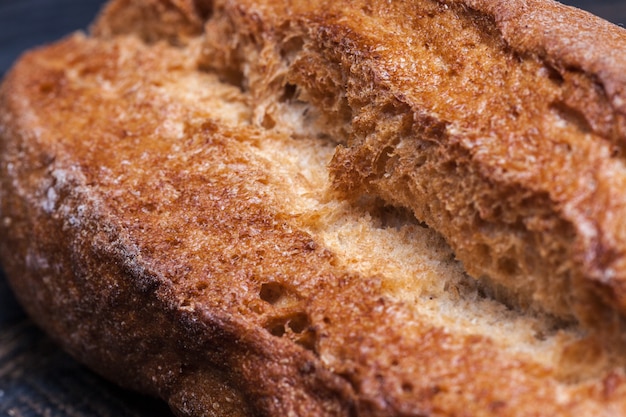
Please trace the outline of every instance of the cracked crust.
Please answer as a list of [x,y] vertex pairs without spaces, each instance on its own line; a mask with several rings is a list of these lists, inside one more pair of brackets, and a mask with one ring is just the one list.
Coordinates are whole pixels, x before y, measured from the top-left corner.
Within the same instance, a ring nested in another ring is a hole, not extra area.
[[[544,24],[522,12],[524,2],[354,2],[348,10],[339,1],[319,4],[235,1],[113,1],[94,25],[94,36],[76,35],[22,57],[0,89],[1,257],[11,283],[28,312],[71,354],[108,378],[165,399],[178,415],[512,416],[537,415],[608,415],[626,413],[622,346],[605,335],[589,335],[585,324],[621,309],[619,277],[608,277],[606,263],[617,265],[620,229],[593,210],[619,213],[620,197],[614,197],[622,161],[612,152],[621,146],[620,55],[610,59],[587,44],[565,49],[566,32],[586,25],[605,32],[618,47],[624,41],[621,29],[551,2],[536,2],[534,10],[565,16],[541,36],[525,38],[519,33],[538,33]],[[569,286],[558,282],[547,290],[529,279],[549,275],[555,269],[581,288],[572,298],[550,298],[556,290],[568,294]],[[465,24],[454,46],[433,32],[433,22],[445,29]],[[578,168],[580,183],[556,179],[535,181],[564,170],[564,165]],[[533,239],[534,247],[524,255],[511,250],[510,235]],[[489,142],[488,132],[509,133],[516,148]],[[524,160],[546,152],[545,164],[530,174]],[[451,243],[401,209],[390,207],[377,198],[404,205]],[[594,205],[584,207],[580,189],[593,186]],[[430,71],[419,81],[412,65],[400,65],[401,57]],[[391,33],[416,47],[410,51],[387,40]],[[497,274],[527,277],[518,288]],[[467,48],[466,60],[448,60],[457,48]],[[606,232],[592,253],[586,249],[600,230]],[[455,253],[473,275],[490,275],[478,282],[467,276]],[[600,280],[600,288],[588,292],[587,282]],[[423,59],[434,51],[441,54],[439,62]],[[489,68],[491,85],[479,77]],[[451,79],[465,79],[463,92]],[[535,138],[528,125],[539,126]],[[475,108],[484,101],[484,114]]]
[[[546,312],[566,320],[576,320],[611,333],[621,332],[625,304],[623,291],[626,230],[622,219],[626,204],[621,192],[625,179],[622,153],[624,129],[622,50],[626,40],[623,29],[555,2],[442,2],[426,0],[388,4],[353,3],[349,9],[333,2],[315,6],[295,1],[284,7],[271,2],[247,2],[245,7],[228,2],[218,5],[206,26],[207,66],[226,75],[239,72],[255,106],[255,123],[266,128],[292,130],[291,115],[303,103],[311,103],[316,112],[308,113],[302,124],[319,136],[326,136],[341,145],[329,167],[336,189],[357,199],[365,192],[382,198],[390,204],[410,208],[417,218],[444,235],[470,274],[498,292],[501,299],[517,308]],[[594,40],[598,32],[606,36],[604,42]],[[290,100],[279,99],[289,91]]]

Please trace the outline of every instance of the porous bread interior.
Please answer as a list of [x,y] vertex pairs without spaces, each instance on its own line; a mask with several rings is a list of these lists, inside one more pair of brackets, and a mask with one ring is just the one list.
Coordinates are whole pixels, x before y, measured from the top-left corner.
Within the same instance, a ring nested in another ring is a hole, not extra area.
[[440,235],[416,221],[411,215],[401,210],[388,207],[378,200],[368,200],[357,206],[338,198],[331,190],[327,169],[334,147],[322,140],[300,138],[295,140],[284,137],[280,140],[266,140],[261,142],[258,155],[270,161],[281,161],[280,168],[272,178],[276,201],[284,204],[282,209],[295,215],[300,225],[318,239],[335,254],[344,268],[368,276],[380,276],[383,280],[384,296],[413,310],[417,316],[451,333],[483,335],[493,340],[503,349],[525,355],[534,361],[551,366],[560,362],[563,347],[581,338],[583,334],[580,329],[572,327],[557,329],[559,322],[553,318],[521,313],[485,296],[475,280],[467,275],[450,248]]
[[[383,296],[412,310],[416,316],[453,334],[482,335],[492,340],[501,348],[550,367],[563,363],[563,349],[581,339],[585,334],[574,326],[559,328],[563,324],[548,316],[520,313],[487,296],[474,279],[468,276],[450,248],[439,234],[419,222],[407,211],[386,206],[381,200],[364,198],[360,203],[349,202],[333,192],[327,168],[335,150],[333,142],[314,132],[308,137],[300,135],[296,138],[276,130],[267,130],[263,139],[250,146],[250,157],[272,167],[267,191],[273,194],[271,200],[281,205],[278,211],[291,214],[302,227],[336,255],[343,269],[368,276],[380,276],[383,280]],[[226,125],[239,126],[252,124],[252,113],[249,98],[232,86],[219,81],[214,74],[199,73],[166,80],[162,86],[166,94],[192,106],[210,106],[212,115]],[[292,112],[302,114],[302,103]],[[567,379],[578,380],[580,376],[568,374]],[[311,128],[303,125],[301,132]],[[175,131],[177,127],[164,125]]]
[[[259,35],[259,28],[234,11],[217,10],[207,25],[207,66],[232,79],[242,79],[253,105],[253,124],[274,130],[294,132],[302,136],[324,136],[347,146],[335,154],[331,168],[335,186],[352,197],[368,192],[392,204],[412,209],[417,217],[444,235],[471,275],[507,304],[555,315],[566,321],[577,320],[608,335],[624,331],[621,313],[591,280],[589,267],[580,259],[592,258],[584,241],[594,234],[591,215],[576,205],[593,192],[596,174],[590,168],[574,180],[569,177],[583,165],[604,164],[618,182],[625,179],[623,158],[610,158],[616,139],[604,115],[613,111],[591,77],[517,52],[508,46],[489,17],[457,3],[423,0],[372,6],[360,1],[352,4],[354,12],[339,25],[346,33],[334,33],[326,27],[318,33],[266,13],[264,24],[273,29]],[[295,1],[293,15],[311,10]],[[343,15],[328,1],[329,15]],[[249,6],[263,10],[267,1]]]

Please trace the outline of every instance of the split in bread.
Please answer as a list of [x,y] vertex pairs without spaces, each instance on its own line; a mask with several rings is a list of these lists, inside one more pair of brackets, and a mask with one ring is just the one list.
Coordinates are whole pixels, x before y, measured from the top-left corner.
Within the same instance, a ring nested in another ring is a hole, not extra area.
[[7,76],[0,90],[0,254],[12,286],[28,312],[68,351],[101,374],[124,385],[164,398],[178,415],[499,415],[626,415],[623,333],[625,265],[623,139],[626,133],[625,30],[583,12],[549,1],[260,1],[115,1],[106,6],[88,37],[80,33],[25,55]]

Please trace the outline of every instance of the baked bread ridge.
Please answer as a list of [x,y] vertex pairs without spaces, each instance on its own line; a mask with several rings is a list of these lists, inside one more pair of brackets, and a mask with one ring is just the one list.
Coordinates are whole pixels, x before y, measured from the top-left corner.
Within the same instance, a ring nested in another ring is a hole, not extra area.
[[[118,382],[163,397],[179,415],[460,415],[607,415],[626,411],[624,372],[613,367],[570,381],[558,374],[559,363],[545,364],[534,357],[542,342],[534,341],[536,349],[525,353],[505,344],[505,330],[485,324],[487,334],[455,331],[454,323],[434,323],[418,309],[436,294],[426,293],[419,302],[396,299],[389,277],[360,273],[320,236],[306,232],[323,226],[324,221],[300,207],[326,183],[324,161],[310,162],[318,174],[289,175],[301,161],[321,152],[328,161],[333,149],[320,140],[295,139],[249,126],[252,116],[244,95],[197,69],[198,43],[179,49],[157,43],[148,47],[130,36],[101,41],[78,35],[23,57],[0,88],[2,165],[2,214],[0,254],[13,287],[29,313],[67,350],[102,374]],[[407,244],[397,237],[404,233],[412,246],[431,233],[418,225],[382,228],[377,234],[372,219],[357,207],[322,196],[314,197],[329,206],[316,216],[343,217],[363,238],[383,242],[385,233],[395,237],[390,244]],[[457,273],[440,241],[431,236],[419,250],[419,256],[431,256],[443,266],[425,265],[426,273],[414,269],[413,281],[427,280],[427,272],[436,270],[438,279]],[[576,345],[576,337],[546,335],[557,352]],[[490,321],[508,320],[501,307]],[[488,308],[491,302],[475,299],[470,302]],[[377,257],[391,263],[386,249]],[[523,320],[511,326],[521,333]]]
[[[623,332],[626,223],[620,221],[626,212],[622,190],[625,179],[621,151],[624,135],[623,53],[626,41],[623,29],[588,14],[551,1],[521,2],[448,2],[424,0],[388,3],[322,3],[254,1],[216,1],[206,25],[207,67],[222,73],[225,79],[240,80],[256,104],[255,123],[266,128],[326,136],[346,146],[337,152],[330,169],[337,189],[357,198],[365,192],[381,197],[391,204],[411,208],[418,218],[444,235],[472,276],[479,278],[505,301],[519,308],[544,311],[564,319],[580,321],[609,335]],[[307,113],[303,123],[293,115]]]
[[[531,354],[503,348],[497,335],[456,333],[417,314],[413,305],[390,296],[388,277],[354,272],[325,241],[312,233],[321,223],[314,215],[282,210],[293,200],[306,200],[306,195],[288,193],[295,181],[255,154],[268,155],[266,147],[281,142],[303,154],[309,144],[329,156],[332,149],[301,137],[297,142],[278,132],[246,127],[253,119],[245,97],[197,71],[196,58],[203,45],[189,37],[181,50],[158,44],[148,47],[128,37],[90,41],[79,36],[25,57],[8,77],[0,92],[2,153],[2,256],[13,286],[31,314],[76,356],[112,379],[164,397],[181,416],[209,413],[224,391],[234,400],[217,403],[228,413],[324,415],[328,413],[370,415],[607,415],[624,410],[624,374],[618,367],[567,382],[558,373],[558,364],[537,363]],[[359,218],[358,206],[347,206]]]

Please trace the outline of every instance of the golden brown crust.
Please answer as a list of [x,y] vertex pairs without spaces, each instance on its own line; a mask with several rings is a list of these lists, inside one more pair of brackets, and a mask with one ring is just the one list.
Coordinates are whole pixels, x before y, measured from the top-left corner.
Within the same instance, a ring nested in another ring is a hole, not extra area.
[[[600,18],[557,2],[533,1],[496,1],[470,0],[463,3],[471,7],[484,12],[492,16],[507,43],[520,52],[535,55],[547,61],[561,70],[578,70],[598,84],[615,113],[610,119],[613,124],[607,133],[616,135],[620,142],[626,135],[624,125],[626,94],[626,77],[623,69],[626,65],[624,54],[620,53],[626,46],[626,34],[624,30]],[[590,114],[589,110],[585,109],[583,113]],[[618,130],[614,132],[616,126]]]
[[[619,218],[621,199],[612,195],[619,186],[621,158],[610,158],[614,141],[576,109],[595,79],[614,80],[609,63],[592,73],[593,57],[576,71],[549,46],[517,46],[493,27],[519,6],[472,3],[473,9],[440,2],[354,2],[349,11],[340,3],[216,1],[202,39],[198,28],[207,9],[194,2],[115,2],[106,9],[91,39],[79,34],[22,58],[0,89],[1,257],[12,284],[30,314],[71,353],[107,377],[164,398],[179,415],[479,415],[490,416],[626,414],[626,385],[619,359],[588,376],[533,358],[533,354],[503,347],[496,334],[461,332],[434,322],[412,304],[389,295],[385,273],[365,273],[348,265],[315,230],[314,215],[302,216],[297,206],[308,197],[291,188],[282,157],[268,158],[267,147],[299,153],[309,145],[325,151],[327,142],[345,142],[332,163],[335,185],[348,193],[365,190],[411,208],[447,236],[459,255],[473,261],[484,244],[496,252],[494,268],[518,276],[540,258],[537,277],[556,269],[579,287],[575,300],[539,306],[567,317],[572,306],[596,311],[585,291],[596,267],[606,296],[621,309],[620,278],[605,275],[619,258]],[[560,347],[567,366],[593,355],[592,343]],[[445,28],[468,25],[455,46],[432,32],[434,22]],[[543,286],[514,288],[524,302],[531,302]],[[600,110],[604,93],[619,111],[618,88],[595,96]],[[132,27],[143,41],[126,35],[128,15],[141,21]],[[413,51],[389,42],[389,32],[414,45]],[[204,70],[211,69],[245,90],[219,82]],[[534,246],[522,255],[510,248],[530,239]],[[566,169],[577,168],[581,181],[573,183]],[[158,24],[163,15],[175,23],[175,30]],[[533,173],[524,162],[533,157],[540,161]],[[544,1],[536,7],[560,11],[556,5]],[[455,47],[470,51],[463,62]],[[455,93],[460,78],[467,89]],[[415,74],[415,63],[422,65],[424,74]],[[582,95],[568,103],[571,90]],[[487,133],[509,133],[494,140]],[[502,261],[502,253],[521,264]],[[481,74],[491,68],[489,84]],[[568,282],[553,284],[567,292]],[[484,114],[475,108],[484,99]],[[521,240],[511,246],[511,234]]]

